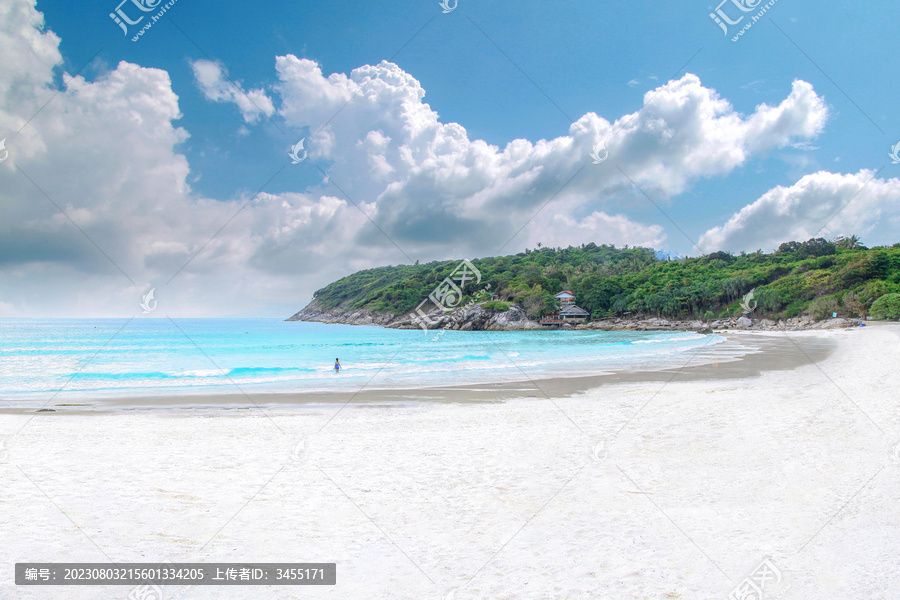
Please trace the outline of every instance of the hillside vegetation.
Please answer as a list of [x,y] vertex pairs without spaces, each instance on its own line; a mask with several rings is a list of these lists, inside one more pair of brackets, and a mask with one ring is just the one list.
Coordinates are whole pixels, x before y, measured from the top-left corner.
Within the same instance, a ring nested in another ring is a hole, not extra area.
[[[711,319],[741,313],[740,300],[753,289],[756,308],[753,315],[777,318],[804,315],[819,319],[836,312],[843,316],[866,316],[876,301],[889,294],[900,294],[900,243],[890,247],[864,248],[855,236],[829,241],[821,238],[782,244],[776,252],[733,255],[722,251],[695,258],[659,260],[652,248],[589,244],[565,248],[540,248],[509,256],[484,258],[471,261],[483,275],[481,283],[469,282],[464,289],[467,301],[487,285],[501,298],[489,307],[501,311],[518,302],[532,319],[556,309],[553,295],[566,288],[576,294],[578,304],[590,312],[593,318],[621,316]],[[330,284],[315,293],[315,299],[322,308],[362,309],[395,315],[411,312],[459,263],[458,259],[421,264],[381,267],[358,272]],[[888,297],[875,306],[877,315],[895,319],[897,295]]]

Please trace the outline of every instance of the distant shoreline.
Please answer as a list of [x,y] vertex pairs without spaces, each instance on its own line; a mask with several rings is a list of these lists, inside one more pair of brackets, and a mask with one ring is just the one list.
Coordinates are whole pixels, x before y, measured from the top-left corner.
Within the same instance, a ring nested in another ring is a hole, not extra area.
[[[478,331],[584,331],[692,331],[702,333],[712,333],[717,330],[792,331],[839,328],[857,326],[864,321],[858,318],[838,317],[816,321],[808,317],[798,317],[777,320],[753,317],[734,317],[705,320],[683,320],[648,317],[615,317],[599,319],[583,323],[558,326],[544,326],[538,321],[528,318],[520,307],[514,306],[503,312],[485,309],[479,303],[469,308],[446,312],[434,310],[426,314],[429,330]],[[375,326],[396,329],[421,329],[425,321],[408,314],[398,315],[363,310],[327,309],[322,307],[314,300],[302,310],[285,320],[333,324]]]
[[350,404],[359,406],[394,405],[423,402],[480,403],[501,402],[517,398],[540,397],[562,398],[615,383],[628,383],[669,381],[676,376],[683,381],[739,379],[758,376],[764,372],[790,370],[826,359],[839,345],[829,332],[806,332],[787,334],[733,332],[725,334],[726,341],[749,347],[747,352],[736,358],[724,356],[716,362],[711,361],[712,354],[701,357],[693,356],[680,368],[653,369],[562,377],[524,379],[499,383],[476,383],[464,385],[391,389],[367,389],[345,392],[240,393],[97,398],[70,400],[47,405],[44,412],[37,413],[42,404],[36,401],[33,406],[0,408],[0,414],[37,414],[48,417],[69,414],[102,414],[147,411],[186,414],[196,410],[233,412],[249,410],[251,414],[260,414],[260,409],[277,413],[293,408]]

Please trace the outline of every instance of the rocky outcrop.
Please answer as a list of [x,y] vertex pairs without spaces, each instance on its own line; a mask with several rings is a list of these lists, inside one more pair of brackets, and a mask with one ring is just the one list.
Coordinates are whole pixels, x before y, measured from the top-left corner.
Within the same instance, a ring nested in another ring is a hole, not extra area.
[[386,325],[397,318],[393,315],[365,310],[356,310],[338,307],[328,309],[321,306],[317,300],[313,300],[310,304],[285,321],[309,321],[338,324],[363,325]]
[[658,318],[642,319],[626,319],[616,318],[600,320],[577,326],[578,330],[637,331],[696,331],[700,333],[709,333],[726,330],[779,331],[792,331],[814,329],[833,329],[855,327],[862,323],[861,319],[834,318],[816,322],[807,317],[799,317],[776,322],[769,319],[752,319],[743,315],[742,317],[704,322],[698,320],[688,321],[667,320]]
[[731,319],[709,323],[712,329],[746,329],[764,331],[790,331],[824,329],[840,329],[860,326],[864,321],[858,318],[832,318],[819,321],[815,321],[808,317],[797,317],[785,320],[781,319],[776,322],[770,319],[751,320],[746,317],[742,317],[745,321]]
[[700,321],[677,321],[658,318],[638,319],[609,318],[593,321],[588,323],[577,325],[575,329],[582,330],[619,331],[625,330],[640,331],[669,330],[698,330],[704,327],[704,323]]
[[357,325],[375,325],[400,329],[416,329],[425,324],[429,330],[445,329],[466,331],[535,330],[544,329],[620,331],[695,331],[699,333],[733,330],[768,331],[791,331],[813,329],[833,329],[859,326],[862,321],[858,319],[833,318],[817,322],[808,317],[797,317],[785,320],[753,319],[745,316],[707,322],[697,320],[681,321],[657,318],[635,319],[610,318],[573,326],[568,324],[560,327],[542,327],[539,322],[528,318],[521,306],[513,305],[507,311],[487,310],[480,304],[460,308],[446,313],[435,308],[427,314],[427,319],[415,320],[410,313],[399,315],[338,307],[329,309],[323,307],[314,299],[310,304],[287,320]]
[[412,313],[397,315],[337,307],[331,309],[323,307],[314,299],[309,305],[291,317],[286,321],[309,321],[338,324],[363,325],[375,325],[400,329],[416,329],[421,327],[423,322],[431,330],[446,329],[470,331],[485,330],[517,330],[540,329],[541,325],[537,322],[529,319],[522,308],[514,305],[508,311],[486,310],[479,304],[461,308],[445,313],[438,309],[434,309],[426,315],[426,319],[414,320]]
[[523,309],[514,305],[506,311],[488,310],[479,304],[466,308],[461,308],[448,313],[435,309],[428,313],[424,319],[415,320],[409,315],[404,315],[394,322],[386,326],[391,328],[408,329],[420,328],[424,324],[429,329],[445,329],[467,331],[477,331],[522,330],[541,329],[541,325],[527,317]]

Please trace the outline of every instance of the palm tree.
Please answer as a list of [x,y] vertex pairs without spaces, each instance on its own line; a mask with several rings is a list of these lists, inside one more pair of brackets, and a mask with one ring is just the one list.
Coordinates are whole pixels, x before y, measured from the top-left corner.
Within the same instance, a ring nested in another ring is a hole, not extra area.
[[854,234],[848,237],[839,236],[833,241],[837,247],[850,250],[855,249],[862,249],[863,247],[860,237]]

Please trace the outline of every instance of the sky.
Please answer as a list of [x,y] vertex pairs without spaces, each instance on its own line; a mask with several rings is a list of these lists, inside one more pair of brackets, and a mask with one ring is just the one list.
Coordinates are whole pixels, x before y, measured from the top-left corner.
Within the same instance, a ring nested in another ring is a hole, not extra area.
[[900,5],[885,1],[820,3],[809,0],[740,0],[657,3],[420,1],[391,3],[349,1],[240,3],[189,0],[59,1],[0,0],[0,317],[289,317],[331,281],[367,267],[514,254],[529,248],[589,243],[649,246],[676,256],[774,249],[783,241],[856,234],[869,246],[900,242],[900,160],[890,156],[900,137],[898,61],[895,45]]

